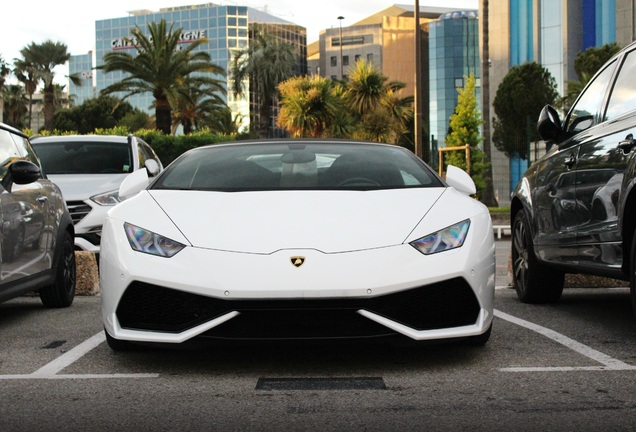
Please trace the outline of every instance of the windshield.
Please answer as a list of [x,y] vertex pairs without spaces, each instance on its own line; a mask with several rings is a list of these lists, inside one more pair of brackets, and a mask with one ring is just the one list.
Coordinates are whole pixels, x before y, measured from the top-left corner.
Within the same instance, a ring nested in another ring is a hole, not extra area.
[[192,150],[173,162],[153,184],[152,189],[208,190],[217,191],[245,191],[302,189],[319,190],[369,190],[417,187],[441,187],[441,181],[426,165],[405,149],[394,146],[356,143],[294,142],[263,143],[213,146]]
[[33,139],[32,144],[41,161],[44,171],[48,174],[90,174],[113,173],[128,173],[133,171],[131,147],[124,143],[94,142],[39,142]]

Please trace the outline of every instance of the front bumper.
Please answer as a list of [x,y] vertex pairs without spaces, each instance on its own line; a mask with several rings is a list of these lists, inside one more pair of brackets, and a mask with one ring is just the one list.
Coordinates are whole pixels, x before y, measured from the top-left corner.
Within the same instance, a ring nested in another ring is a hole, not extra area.
[[[116,339],[144,342],[181,343],[195,337],[220,339],[261,340],[368,338],[402,335],[417,341],[477,336],[488,330],[492,321],[494,289],[494,241],[492,230],[480,230],[475,223],[463,248],[428,256],[423,255],[407,244],[384,248],[327,255],[315,250],[283,250],[267,255],[235,253],[187,247],[172,258],[167,259],[131,251],[119,223],[105,225],[100,258],[103,321],[107,332]],[[298,269],[290,263],[290,256],[305,256],[305,264]]]
[[71,201],[67,202],[67,206],[71,215],[75,229],[75,237],[74,242],[76,250],[91,251],[89,252],[99,253],[100,249],[102,226],[107,213],[111,206],[101,206],[89,200],[84,201]]

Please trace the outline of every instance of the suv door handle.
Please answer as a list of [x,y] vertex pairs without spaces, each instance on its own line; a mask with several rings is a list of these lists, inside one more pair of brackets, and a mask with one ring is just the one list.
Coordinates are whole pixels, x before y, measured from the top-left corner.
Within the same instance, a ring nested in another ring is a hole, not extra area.
[[43,204],[47,202],[48,200],[49,199],[45,196],[39,196],[36,200],[41,204]]
[[636,140],[634,140],[633,136],[634,135],[630,134],[626,136],[625,140],[620,141],[617,147],[623,150],[624,154],[628,154],[636,145]]

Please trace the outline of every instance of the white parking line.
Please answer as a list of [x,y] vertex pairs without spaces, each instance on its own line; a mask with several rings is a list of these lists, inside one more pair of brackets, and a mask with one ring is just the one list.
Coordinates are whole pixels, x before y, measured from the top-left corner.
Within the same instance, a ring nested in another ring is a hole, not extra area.
[[155,378],[159,376],[158,374],[70,374],[66,375],[58,373],[78,360],[105,341],[105,336],[103,332],[99,332],[93,336],[51,362],[31,374],[13,375],[0,375],[0,380],[21,379],[89,379],[112,378]]
[[601,364],[603,366],[575,367],[523,367],[501,368],[498,370],[508,372],[526,372],[549,371],[574,371],[583,370],[587,371],[606,370],[636,370],[636,366],[633,366],[613,358],[590,347],[580,343],[562,334],[552,330],[505,313],[498,310],[494,310],[494,316],[536,332],[586,357]]

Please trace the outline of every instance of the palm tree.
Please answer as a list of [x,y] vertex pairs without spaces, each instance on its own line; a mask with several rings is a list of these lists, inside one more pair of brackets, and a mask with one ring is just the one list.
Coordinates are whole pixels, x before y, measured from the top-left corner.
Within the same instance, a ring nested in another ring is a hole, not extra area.
[[223,108],[212,112],[203,119],[202,126],[209,128],[212,131],[221,134],[233,136],[237,135],[241,132],[241,128],[245,116],[240,113],[233,113],[231,109],[227,106]]
[[414,115],[413,110],[414,97],[409,96],[401,98],[400,93],[405,86],[403,82],[390,81],[370,63],[361,60],[357,62],[346,83],[343,97],[351,112],[355,115],[357,127],[355,134],[356,138],[378,141],[400,143],[410,132],[410,127]]
[[351,109],[360,116],[375,110],[380,104],[389,86],[387,83],[388,78],[374,68],[373,64],[360,59],[356,64],[349,76],[349,80],[347,83],[347,89],[344,95],[347,102]]
[[410,128],[414,119],[414,97],[410,96],[402,97],[399,92],[405,87],[405,83],[393,83],[386,91],[381,101],[382,106],[388,113],[391,125],[391,136],[390,141],[397,145],[405,140],[409,142],[414,146],[414,137],[407,138],[411,131]]
[[35,66],[29,62],[23,59],[14,59],[14,74],[18,80],[24,85],[25,91],[28,97],[28,122],[27,127],[31,130],[32,122],[32,117],[33,95],[37,89],[39,81],[39,76]]
[[24,125],[24,119],[27,112],[27,104],[28,100],[25,95],[23,87],[15,84],[11,84],[2,88],[2,98],[4,102],[4,111],[3,116],[5,122],[17,128],[23,129]]
[[124,98],[133,95],[148,92],[152,93],[155,100],[156,128],[167,134],[171,134],[172,110],[169,97],[176,101],[179,85],[188,77],[194,85],[207,86],[219,92],[224,91],[219,80],[211,77],[210,74],[223,76],[225,72],[221,67],[212,63],[210,56],[207,52],[195,50],[208,40],[200,39],[180,47],[181,28],[174,29],[174,24],[169,27],[163,18],[159,23],[152,22],[148,24],[148,36],[137,26],[132,30],[130,40],[136,42],[137,56],[122,52],[110,52],[104,55],[104,64],[98,67],[106,72],[121,71],[127,73],[126,77],[102,90],[102,94],[125,92]]
[[231,75],[232,79],[232,90],[235,96],[242,96],[245,91],[244,84],[249,79],[250,86],[249,91],[255,95],[257,104],[259,108],[258,119],[259,132],[262,137],[268,137],[270,133],[271,106],[276,103],[278,85],[293,74],[293,67],[296,61],[293,45],[278,41],[273,35],[254,29],[250,47],[237,51],[232,59]]
[[10,74],[11,71],[8,65],[0,54],[0,121],[3,116],[3,104],[2,91],[4,87],[6,81],[6,77]]
[[323,137],[338,116],[339,111],[339,98],[335,95],[333,81],[316,75],[311,77],[293,77],[283,82],[278,86],[281,96],[281,106],[278,121],[278,125],[288,130],[293,137]]
[[[36,84],[42,83],[44,123],[44,129],[52,131],[54,127],[55,97],[55,93],[56,89],[54,81],[55,76],[54,67],[65,64],[71,57],[66,44],[48,40],[40,44],[31,43],[19,51],[23,59],[16,60],[25,66],[32,69],[32,76],[35,80]],[[81,80],[76,76],[68,76],[77,85],[81,85]]]
[[561,109],[565,113],[567,113],[576,100],[579,95],[592,78],[592,74],[585,71],[580,72],[580,78],[578,81],[572,80],[567,80],[567,90],[566,95],[558,99],[556,103]]
[[199,129],[203,121],[214,112],[228,107],[218,93],[206,87],[201,87],[188,76],[177,89],[177,94],[169,97],[170,103],[173,108],[172,116],[173,120],[172,126],[174,132],[179,125],[183,125],[183,130],[185,134],[190,134],[195,129]]

